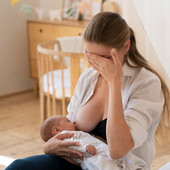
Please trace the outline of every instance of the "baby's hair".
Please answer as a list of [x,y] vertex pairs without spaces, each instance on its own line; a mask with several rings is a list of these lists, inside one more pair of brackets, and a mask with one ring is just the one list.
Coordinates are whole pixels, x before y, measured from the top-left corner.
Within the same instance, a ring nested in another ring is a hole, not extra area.
[[60,124],[60,115],[56,115],[54,116],[53,116],[45,120],[42,124],[40,130],[40,134],[43,140],[46,142],[52,137],[53,137],[52,130],[53,126],[59,126]]

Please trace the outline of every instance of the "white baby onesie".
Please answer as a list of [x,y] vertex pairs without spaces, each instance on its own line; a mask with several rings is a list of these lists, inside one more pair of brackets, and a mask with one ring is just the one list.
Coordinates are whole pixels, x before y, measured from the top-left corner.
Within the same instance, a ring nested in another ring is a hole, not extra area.
[[[134,169],[131,169],[132,167],[134,168],[133,160],[131,158],[135,159],[134,158],[134,154],[132,158],[131,154],[133,153],[128,153],[127,155],[120,159],[119,160],[113,159],[110,157],[109,152],[108,145],[104,143],[104,142],[89,134],[85,132],[81,131],[64,131],[60,133],[74,133],[73,137],[65,139],[65,140],[70,141],[76,141],[80,143],[80,146],[71,146],[71,148],[78,150],[83,153],[83,161],[82,161],[78,159],[73,159],[76,161],[79,163],[80,163],[82,169],[85,170],[135,170],[135,169],[148,170],[143,166],[145,165],[140,165]],[[94,156],[87,153],[86,148],[87,145],[93,145],[96,149],[96,155],[94,155]],[[140,158],[136,157],[136,160]],[[139,163],[141,161],[140,159]]]

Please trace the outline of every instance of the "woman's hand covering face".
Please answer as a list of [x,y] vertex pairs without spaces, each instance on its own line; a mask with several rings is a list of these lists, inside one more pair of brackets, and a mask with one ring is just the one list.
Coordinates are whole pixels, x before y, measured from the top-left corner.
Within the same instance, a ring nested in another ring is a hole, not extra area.
[[108,84],[119,81],[121,82],[121,81],[123,74],[122,65],[119,59],[119,56],[117,56],[121,54],[117,51],[118,50],[112,49],[110,53],[112,55],[109,57],[102,57],[93,53],[87,52],[85,54],[88,59],[90,66],[100,73],[103,77],[108,83]]

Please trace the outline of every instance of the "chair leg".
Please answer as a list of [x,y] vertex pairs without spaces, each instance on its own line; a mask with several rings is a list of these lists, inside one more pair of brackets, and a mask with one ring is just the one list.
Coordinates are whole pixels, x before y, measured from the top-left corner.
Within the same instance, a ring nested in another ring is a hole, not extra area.
[[46,96],[42,95],[40,95],[40,119],[41,123],[47,118],[47,114],[46,101],[46,99],[47,101]]
[[61,115],[62,114],[61,101],[62,100],[56,100],[56,113],[57,115]]

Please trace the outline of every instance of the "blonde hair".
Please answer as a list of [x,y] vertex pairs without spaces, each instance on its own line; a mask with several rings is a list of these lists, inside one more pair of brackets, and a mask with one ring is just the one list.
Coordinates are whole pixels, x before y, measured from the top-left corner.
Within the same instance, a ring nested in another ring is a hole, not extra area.
[[151,67],[146,59],[141,55],[137,49],[135,35],[133,31],[128,25],[126,22],[119,14],[110,12],[101,12],[93,17],[90,22],[87,26],[86,28],[83,36],[85,41],[90,42],[98,43],[101,44],[119,49],[123,47],[125,42],[129,39],[130,41],[130,47],[128,52],[125,56],[125,61],[130,67],[134,67],[134,66],[130,65],[129,61],[128,63],[128,57],[136,66],[135,67],[139,67],[143,67],[150,71],[159,77],[159,78],[161,82],[162,88],[164,95],[165,101],[162,113],[162,118],[158,128],[157,129],[157,134],[165,123],[164,124],[165,117],[168,118],[168,123],[169,121],[170,109],[170,102],[168,102],[170,98],[170,92],[165,82],[158,72],[157,72]]

